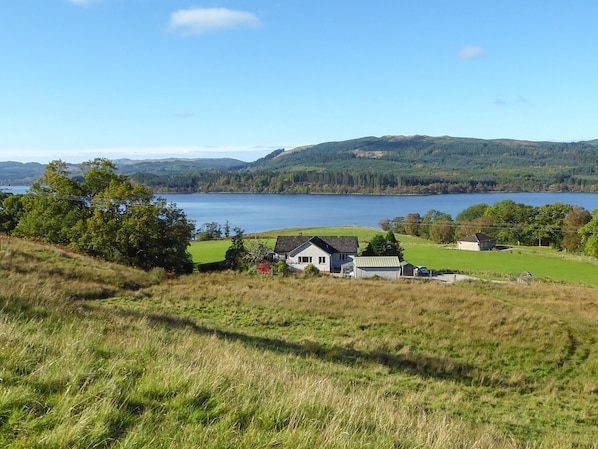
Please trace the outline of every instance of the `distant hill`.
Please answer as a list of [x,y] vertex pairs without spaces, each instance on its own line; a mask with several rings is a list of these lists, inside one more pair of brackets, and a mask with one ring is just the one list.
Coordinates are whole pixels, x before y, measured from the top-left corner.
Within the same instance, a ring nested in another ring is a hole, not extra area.
[[[211,158],[183,159],[169,158],[167,159],[150,159],[142,160],[118,159],[113,161],[117,166],[119,173],[130,175],[134,173],[141,173],[159,176],[168,176],[183,173],[187,171],[227,171],[244,167],[248,163],[236,159],[228,158]],[[8,161],[9,162],[0,162],[0,185],[29,185],[43,175],[45,168],[45,164],[35,163],[24,163]],[[73,175],[77,173],[78,164],[68,164],[72,169]]]
[[408,173],[440,174],[446,176],[447,168],[456,170],[460,172],[486,170],[539,167],[574,168],[598,164],[598,140],[572,143],[538,142],[503,139],[491,140],[451,137],[447,136],[439,137],[421,136],[406,136],[365,137],[346,141],[321,143],[278,153],[276,157],[263,159],[251,165],[255,169],[266,169],[278,171],[301,169],[359,170],[374,168],[383,172],[391,173],[398,169]]
[[[500,191],[598,191],[598,140],[579,142],[540,142],[505,139],[490,140],[444,136],[436,137],[415,135],[401,136],[366,137],[344,141],[322,143],[283,151],[279,150],[238,170],[217,176],[203,176],[189,184],[193,191],[228,191],[306,193],[432,194]],[[161,182],[160,188],[177,188],[175,182]]]
[[118,159],[113,161],[116,165],[120,173],[128,175],[134,173],[150,173],[162,175],[171,175],[187,171],[200,170],[215,171],[213,170],[225,171],[242,168],[246,166],[246,162],[230,158],[190,158],[188,159],[168,158],[166,159],[150,159],[142,160]]
[[45,165],[38,163],[25,163],[9,161],[4,162],[0,162],[0,186],[13,185],[29,185],[37,179],[44,173]]
[[[491,140],[445,136],[399,136],[368,137],[336,142],[328,142],[285,150],[280,149],[254,162],[248,163],[233,159],[171,159],[139,161],[124,159],[114,161],[121,172],[158,191],[199,192],[314,193],[354,193],[417,194],[501,191],[598,191],[598,140],[575,142],[541,142],[504,139]],[[0,163],[0,183],[28,183],[43,173],[42,166],[12,163]]]

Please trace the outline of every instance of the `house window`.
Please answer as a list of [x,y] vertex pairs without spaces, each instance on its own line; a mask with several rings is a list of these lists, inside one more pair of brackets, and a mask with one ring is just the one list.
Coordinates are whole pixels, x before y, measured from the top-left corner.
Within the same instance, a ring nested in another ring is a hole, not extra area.
[[347,260],[347,254],[340,254],[339,257],[341,261],[343,261]]
[[319,256],[319,264],[325,264],[326,262],[326,257],[322,256]]
[[310,256],[299,256],[299,263],[303,263],[307,264],[312,263],[312,257]]

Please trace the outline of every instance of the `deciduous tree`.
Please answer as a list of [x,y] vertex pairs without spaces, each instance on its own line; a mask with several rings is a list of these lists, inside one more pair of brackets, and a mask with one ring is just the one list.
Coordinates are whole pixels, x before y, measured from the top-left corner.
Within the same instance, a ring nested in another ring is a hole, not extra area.
[[181,210],[161,199],[155,199],[151,191],[143,186],[134,186],[126,176],[116,174],[116,166],[110,161],[99,158],[81,165],[82,177],[76,178],[71,177],[68,166],[62,161],[51,161],[41,179],[33,185],[23,199],[24,214],[15,230],[15,235],[42,240],[47,242],[68,245],[83,252],[112,261],[148,269],[159,267],[175,272],[191,272],[193,265],[187,247],[195,228]]
[[582,238],[582,243],[584,246],[584,253],[590,256],[594,257],[598,257],[598,209],[591,212],[591,220],[579,229],[579,232]]
[[562,245],[568,251],[577,251],[582,249],[582,236],[579,232],[579,229],[591,220],[591,213],[584,208],[580,207],[575,207],[570,210],[565,219],[562,226],[562,232],[563,236]]
[[422,222],[422,218],[419,213],[409,213],[405,218],[404,223],[404,227],[406,235],[416,236],[420,236],[420,230]]

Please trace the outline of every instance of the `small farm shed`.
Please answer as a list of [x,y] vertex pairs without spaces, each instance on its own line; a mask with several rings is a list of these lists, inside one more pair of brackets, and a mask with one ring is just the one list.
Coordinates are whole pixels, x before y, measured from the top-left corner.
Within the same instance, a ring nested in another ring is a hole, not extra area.
[[394,280],[399,279],[401,272],[401,263],[398,256],[362,256],[360,257],[355,257],[352,262],[343,265],[343,275],[358,278],[368,278],[377,277]]
[[274,260],[283,260],[294,270],[303,271],[306,266],[311,264],[318,268],[321,272],[339,272],[342,265],[350,261],[357,256],[358,245],[358,241],[357,237],[351,236],[300,236],[278,236],[274,250]]
[[478,251],[485,251],[493,249],[496,245],[496,240],[482,233],[476,233],[466,237],[462,239],[457,242],[457,249],[463,250]]
[[409,262],[403,261],[401,263],[400,261],[401,269],[401,275],[404,276],[414,276],[414,272],[415,266]]

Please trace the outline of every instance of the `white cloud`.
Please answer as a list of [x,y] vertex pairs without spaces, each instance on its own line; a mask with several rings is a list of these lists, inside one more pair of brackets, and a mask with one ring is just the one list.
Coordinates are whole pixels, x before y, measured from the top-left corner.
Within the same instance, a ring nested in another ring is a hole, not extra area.
[[482,47],[478,46],[465,46],[458,52],[457,57],[460,59],[475,59],[480,58],[486,56],[486,55]]
[[506,100],[505,98],[499,97],[493,102],[495,105],[500,106],[508,106],[518,104],[523,104],[528,103],[528,101],[525,97],[521,96],[517,96],[515,99],[511,100]]
[[248,12],[231,10],[224,8],[193,8],[195,9],[179,10],[171,14],[169,24],[169,29],[173,31],[177,31],[184,35],[203,34],[224,29],[230,29],[242,27],[255,27],[259,26],[260,22],[256,15]]

